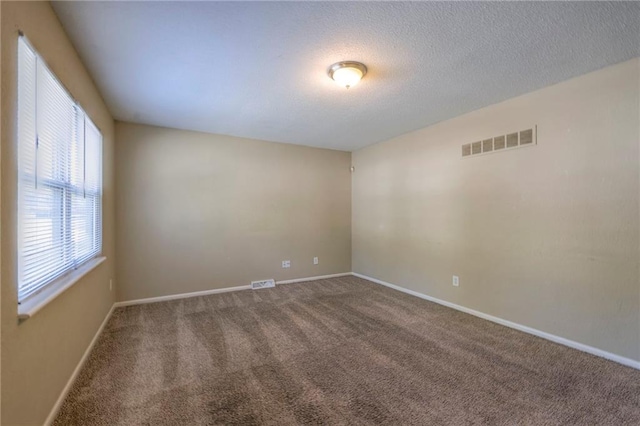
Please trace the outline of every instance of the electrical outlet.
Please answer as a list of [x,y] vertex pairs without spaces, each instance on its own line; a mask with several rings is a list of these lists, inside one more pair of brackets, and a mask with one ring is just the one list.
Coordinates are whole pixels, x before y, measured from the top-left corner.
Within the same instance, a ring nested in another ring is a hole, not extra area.
[[452,285],[458,287],[459,285],[459,277],[457,276],[453,276]]
[[318,265],[319,264],[319,260],[318,257],[314,257],[313,259],[313,263],[314,265]]
[[286,260],[282,261],[282,268],[290,268],[291,264],[290,260]]
[[114,290],[113,289],[113,279],[110,279],[109,286],[110,291]]

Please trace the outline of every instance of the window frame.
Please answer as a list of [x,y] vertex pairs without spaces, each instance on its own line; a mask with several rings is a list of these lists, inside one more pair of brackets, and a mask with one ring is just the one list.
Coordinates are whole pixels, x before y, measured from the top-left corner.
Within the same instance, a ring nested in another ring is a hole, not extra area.
[[[25,46],[35,58],[35,75],[21,75],[20,60],[17,61],[16,86],[16,123],[16,170],[17,174],[16,189],[17,233],[16,246],[17,254],[16,285],[19,318],[24,319],[29,317],[105,260],[103,253],[103,171],[104,156],[102,132],[53,72],[25,35],[19,31],[16,58],[20,57],[20,50]],[[69,99],[73,109],[73,140],[69,141],[69,151],[60,156],[68,161],[67,170],[60,172],[60,178],[38,176],[38,133],[39,127],[37,119],[40,99],[37,95],[39,69],[47,73],[46,77],[54,81]],[[61,243],[44,243],[44,249],[62,250],[59,256],[54,254],[58,267],[53,267],[43,275],[28,282],[26,288],[23,279],[25,268],[23,261],[25,239],[23,223],[28,214],[38,216],[37,207],[25,205],[29,194],[22,186],[29,184],[29,179],[36,188],[42,185],[51,189],[55,196],[44,208],[59,209],[59,216],[51,216],[52,228],[58,230],[52,234],[52,241],[58,239]],[[21,158],[20,152],[25,144],[21,120],[22,115],[20,94],[24,78],[34,78],[35,90],[32,113],[35,125],[34,158]],[[89,236],[78,241],[74,240],[74,216],[84,221]],[[80,164],[73,162],[74,152],[71,147],[75,143],[82,147]],[[91,162],[98,170],[92,170],[93,180],[88,186],[87,167]],[[86,203],[74,206],[74,196],[92,199]],[[80,244],[89,242],[89,248],[80,256]],[[74,173],[81,174],[82,180],[80,185],[71,178]],[[87,159],[87,148],[90,143],[95,156]],[[91,142],[87,134],[90,128],[93,132]],[[35,166],[30,171],[29,165]]]

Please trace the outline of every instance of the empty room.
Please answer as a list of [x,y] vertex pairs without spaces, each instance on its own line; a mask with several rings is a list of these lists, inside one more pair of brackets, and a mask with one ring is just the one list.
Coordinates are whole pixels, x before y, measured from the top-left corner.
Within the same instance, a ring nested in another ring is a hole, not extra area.
[[640,2],[521,2],[1,1],[0,256],[0,423],[6,426],[87,425],[640,425]]

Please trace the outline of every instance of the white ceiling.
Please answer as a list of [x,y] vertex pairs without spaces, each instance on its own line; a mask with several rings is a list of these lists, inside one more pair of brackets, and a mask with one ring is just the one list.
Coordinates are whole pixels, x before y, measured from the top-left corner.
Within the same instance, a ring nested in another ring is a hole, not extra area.
[[[640,55],[640,3],[543,3],[267,2],[54,2],[54,9],[95,80],[115,118],[120,120],[281,142],[345,150],[353,150],[579,75]],[[347,91],[327,78],[327,66],[342,60],[358,60],[369,66],[369,72],[359,85]]]

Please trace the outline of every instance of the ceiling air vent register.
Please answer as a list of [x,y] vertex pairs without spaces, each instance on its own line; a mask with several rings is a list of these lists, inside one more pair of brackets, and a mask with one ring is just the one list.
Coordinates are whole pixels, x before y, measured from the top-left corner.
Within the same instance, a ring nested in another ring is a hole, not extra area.
[[508,150],[523,147],[537,145],[537,125],[532,128],[507,134],[462,145],[462,157],[474,156],[483,154]]

